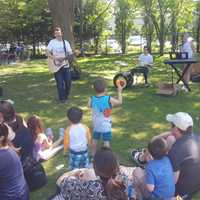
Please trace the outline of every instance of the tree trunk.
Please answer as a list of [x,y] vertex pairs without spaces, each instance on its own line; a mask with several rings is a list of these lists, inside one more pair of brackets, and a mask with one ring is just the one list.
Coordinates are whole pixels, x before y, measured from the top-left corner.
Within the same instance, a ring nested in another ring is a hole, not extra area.
[[105,46],[105,53],[107,56],[108,52],[108,49],[107,38],[106,36],[106,40],[104,41],[106,41]]
[[197,42],[196,51],[199,52],[200,48],[200,43],[199,45],[200,39],[200,18],[199,16],[197,29],[196,42]]
[[79,4],[80,16],[80,36],[79,34],[80,42],[80,46],[81,56],[83,57],[84,56],[83,45],[83,11],[82,0],[79,0]]
[[32,56],[35,57],[36,55],[36,40],[35,33],[34,26],[32,26],[32,48],[33,46],[32,52]]
[[159,42],[160,44],[160,48],[159,53],[161,57],[164,53],[164,37],[163,39],[162,34],[160,34]]
[[200,2],[198,5],[198,12],[199,16],[198,14],[197,28],[196,41],[197,42],[196,51],[199,52],[200,48],[200,43],[199,45],[200,39]]
[[122,23],[122,54],[125,54],[126,48],[126,19],[124,19]]
[[144,28],[145,36],[147,43],[148,49],[149,47],[149,51],[151,54],[152,48],[152,41],[153,29],[153,25],[149,17],[147,16],[145,16],[144,21]]
[[53,18],[53,22],[54,26],[59,26],[63,29],[64,35],[64,39],[68,40],[70,43],[73,50],[75,49],[74,37],[73,33],[74,15],[74,9],[75,1],[73,0],[48,0],[48,4]]
[[99,39],[99,37],[97,35],[95,38],[95,55],[99,54],[98,53]]
[[177,50],[177,30],[176,23],[176,19],[174,11],[172,11],[172,17],[171,24],[172,22],[171,28],[171,32],[172,36],[171,41],[172,46],[171,51],[174,52]]
[[159,34],[160,50],[160,55],[162,56],[164,54],[164,50],[165,36],[165,27],[166,29],[165,24],[165,14],[164,16],[162,5],[163,7],[162,2],[163,1],[158,0],[159,11],[160,15],[159,14],[160,20],[160,30]]
[[160,50],[159,51],[161,57],[164,53],[164,49],[165,39],[165,29],[164,25],[165,27],[163,19],[161,17],[160,26],[160,31],[158,37],[160,45]]

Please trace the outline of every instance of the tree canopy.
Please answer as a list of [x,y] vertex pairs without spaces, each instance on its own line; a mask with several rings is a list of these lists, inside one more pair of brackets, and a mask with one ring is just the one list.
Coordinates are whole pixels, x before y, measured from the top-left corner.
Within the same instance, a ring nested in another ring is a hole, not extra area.
[[[111,0],[42,0],[0,0],[0,43],[22,42],[32,45],[34,52],[37,45],[48,40],[52,35],[52,26],[61,26],[64,31],[64,35],[65,39],[69,40],[73,48],[83,48],[84,41],[93,41],[94,50],[96,54],[102,47],[103,41],[110,37],[119,41],[124,54],[126,51],[127,40],[130,35],[141,33],[146,38],[148,46],[151,46],[153,42],[159,41],[159,51],[161,55],[164,53],[165,41],[170,40],[174,51],[178,48],[179,35],[184,32],[190,32],[196,39],[198,44],[200,35],[200,16],[199,14],[200,2],[184,0]],[[143,22],[142,27],[135,24],[134,18],[140,18]],[[114,26],[115,31],[112,30]],[[111,28],[111,23],[113,27]]]

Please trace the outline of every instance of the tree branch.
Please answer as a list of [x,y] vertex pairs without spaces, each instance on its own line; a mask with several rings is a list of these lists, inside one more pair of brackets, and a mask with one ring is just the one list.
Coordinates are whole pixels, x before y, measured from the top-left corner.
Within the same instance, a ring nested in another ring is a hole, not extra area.
[[110,1],[105,9],[95,18],[91,25],[93,26],[97,21],[108,9],[113,1],[114,0],[110,0]]

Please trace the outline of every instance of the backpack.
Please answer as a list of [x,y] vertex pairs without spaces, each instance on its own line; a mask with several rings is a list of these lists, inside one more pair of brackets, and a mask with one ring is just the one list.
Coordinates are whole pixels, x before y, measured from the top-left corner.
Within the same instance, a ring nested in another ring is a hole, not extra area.
[[31,191],[37,190],[38,189],[45,185],[47,183],[47,179],[45,171],[41,163],[37,161],[33,158],[32,157],[28,157],[24,160],[23,165],[24,175],[30,190]]

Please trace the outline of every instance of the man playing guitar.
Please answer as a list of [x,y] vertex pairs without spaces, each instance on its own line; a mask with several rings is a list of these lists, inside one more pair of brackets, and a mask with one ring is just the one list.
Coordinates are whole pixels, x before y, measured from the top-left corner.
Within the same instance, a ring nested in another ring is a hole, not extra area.
[[47,47],[47,51],[48,61],[49,70],[53,73],[56,81],[59,99],[61,103],[65,103],[68,97],[70,91],[71,85],[71,75],[69,63],[68,61],[70,57],[73,53],[70,45],[68,41],[64,40],[62,37],[62,31],[60,27],[56,27],[54,30],[54,34],[55,38],[50,41]]

